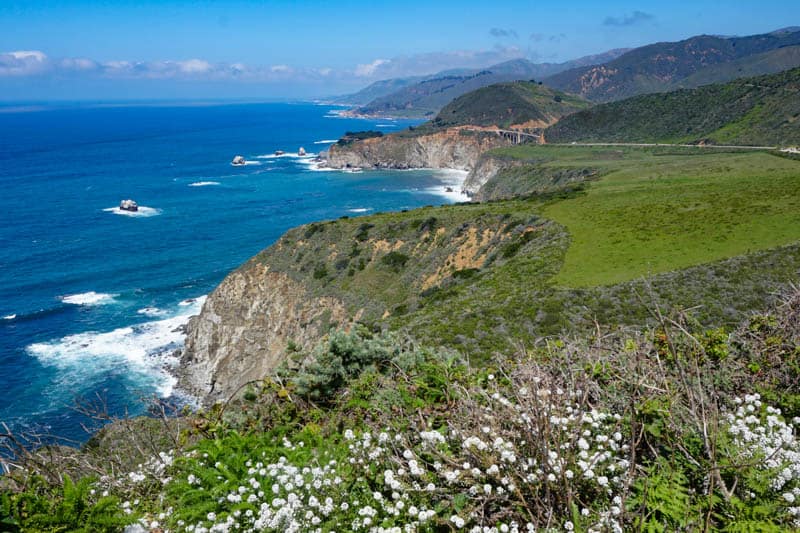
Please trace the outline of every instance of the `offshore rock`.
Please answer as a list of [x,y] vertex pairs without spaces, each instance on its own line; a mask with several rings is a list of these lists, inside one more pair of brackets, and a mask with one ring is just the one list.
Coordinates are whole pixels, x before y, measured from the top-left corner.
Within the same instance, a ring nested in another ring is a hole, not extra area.
[[120,202],[119,209],[124,211],[137,212],[138,210],[138,204],[134,200],[130,199],[125,199]]

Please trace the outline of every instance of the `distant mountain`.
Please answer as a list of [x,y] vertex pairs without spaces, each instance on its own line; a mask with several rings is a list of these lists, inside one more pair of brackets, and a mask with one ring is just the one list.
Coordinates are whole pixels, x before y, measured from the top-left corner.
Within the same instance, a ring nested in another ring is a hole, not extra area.
[[501,83],[481,88],[458,97],[444,107],[430,124],[435,127],[449,127],[462,125],[497,126],[506,128],[512,125],[524,125],[529,128],[544,128],[564,116],[586,108],[590,105],[586,100],[555,90],[535,82],[522,81]]
[[587,142],[641,142],[702,143],[748,145],[800,145],[800,67],[780,73],[752,78],[745,78],[722,84],[708,85],[693,89],[683,89],[667,93],[643,95],[615,102],[598,105],[566,117],[545,131],[545,138],[549,143]]
[[364,105],[376,99],[399,90],[409,85],[414,84],[429,78],[425,76],[414,76],[416,77],[398,78],[376,81],[365,88],[355,93],[326,99],[325,101],[333,104],[352,105]]
[[500,82],[539,79],[573,67],[588,65],[610,60],[625,53],[628,49],[616,49],[601,54],[584,57],[563,63],[546,63],[536,64],[524,59],[512,60],[485,68],[465,71],[447,71],[410,83],[405,79],[376,82],[363,91],[339,100],[351,100],[354,104],[358,100],[362,100],[366,92],[377,94],[395,85],[400,86],[396,90],[384,93],[354,110],[356,114],[371,115],[382,115],[417,117],[431,117],[452,100],[465,93]]
[[[592,101],[605,102],[617,100],[640,94],[659,92],[673,88],[683,80],[699,73],[704,69],[784,47],[800,45],[800,31],[788,28],[771,33],[745,37],[723,37],[703,35],[677,42],[665,42],[648,45],[630,51],[610,61],[595,65],[570,69],[546,78],[544,83],[560,90],[580,95]],[[711,81],[728,81],[739,76],[737,68],[715,70],[707,76]]]

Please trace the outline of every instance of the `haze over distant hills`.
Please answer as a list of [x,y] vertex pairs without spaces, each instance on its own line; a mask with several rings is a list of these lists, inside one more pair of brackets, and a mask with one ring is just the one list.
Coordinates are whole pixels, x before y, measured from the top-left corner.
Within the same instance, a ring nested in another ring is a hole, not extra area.
[[336,103],[357,105],[356,113],[367,115],[393,115],[419,117],[431,117],[449,102],[467,92],[501,82],[534,79],[539,79],[571,68],[595,64],[615,58],[626,52],[628,49],[617,49],[600,54],[588,56],[562,63],[533,63],[525,59],[517,59],[490,66],[484,69],[463,70],[459,71],[449,70],[425,77],[401,78],[376,82],[357,93],[335,99]]
[[742,77],[776,73],[800,66],[800,27],[787,27],[770,33],[741,37],[730,37],[702,35],[676,42],[655,43],[634,49],[617,49],[563,63],[533,63],[525,59],[512,60],[482,69],[445,71],[432,75],[378,81],[356,93],[335,99],[335,103],[355,105],[354,114],[378,116],[433,117],[446,105],[463,94],[501,82],[535,79],[561,91],[578,95],[595,102],[606,102],[638,95],[725,82]]

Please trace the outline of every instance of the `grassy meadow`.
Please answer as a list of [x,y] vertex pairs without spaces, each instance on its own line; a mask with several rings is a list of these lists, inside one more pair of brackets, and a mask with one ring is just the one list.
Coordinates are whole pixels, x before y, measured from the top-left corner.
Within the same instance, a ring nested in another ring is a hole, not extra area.
[[587,185],[586,194],[549,203],[541,211],[542,215],[565,226],[571,239],[561,270],[554,278],[557,284],[569,287],[587,287],[612,284],[793,243],[800,239],[800,163],[765,152],[726,152],[700,148],[670,149],[557,147],[553,158],[550,146],[510,148],[505,154],[536,160],[546,160],[545,165],[555,169],[567,166],[594,167],[602,177]]

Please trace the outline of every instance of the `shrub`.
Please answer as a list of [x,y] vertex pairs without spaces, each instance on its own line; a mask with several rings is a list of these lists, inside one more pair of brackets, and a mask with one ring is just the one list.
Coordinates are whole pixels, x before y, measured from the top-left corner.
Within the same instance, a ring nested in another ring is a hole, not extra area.
[[396,272],[401,271],[405,266],[410,257],[408,255],[395,251],[393,251],[388,253],[381,258],[381,263],[387,266]]
[[327,268],[325,264],[320,264],[315,267],[313,274],[313,278],[317,280],[327,278],[328,274]]

